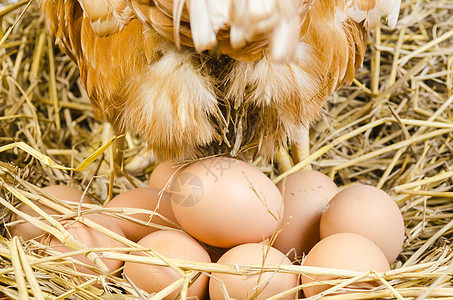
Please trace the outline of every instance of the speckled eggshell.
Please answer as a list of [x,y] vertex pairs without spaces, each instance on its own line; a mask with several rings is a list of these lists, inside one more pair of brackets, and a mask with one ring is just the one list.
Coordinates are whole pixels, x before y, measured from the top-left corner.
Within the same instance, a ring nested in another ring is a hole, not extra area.
[[[120,248],[125,247],[125,245],[102,233],[80,222],[73,220],[66,220],[64,226],[66,229],[73,237],[87,248]],[[111,220],[100,214],[90,214],[86,217],[109,230],[125,238],[125,236],[120,227]],[[52,236],[49,241],[44,240],[43,242],[47,243],[54,250],[64,253],[71,252],[73,250],[64,245],[56,238]],[[119,271],[123,264],[123,261],[117,260],[101,259],[113,275],[119,275]],[[89,260],[85,255],[76,255],[74,258],[86,264],[94,266],[96,265]],[[76,269],[87,274],[96,274],[96,273],[85,267],[76,264]]]
[[221,157],[216,157],[198,161],[185,168],[175,179],[172,183],[171,188],[172,206],[174,214],[178,222],[188,233],[204,243],[218,247],[229,248],[243,243],[258,242],[262,241],[274,233],[283,214],[283,202],[281,194],[269,178],[259,170],[245,162],[236,159]]
[[[147,210],[151,212],[155,211],[165,217],[176,223],[176,219],[173,214],[171,206],[171,201],[170,196],[167,192],[159,193],[159,190],[150,188],[137,188],[121,193],[110,201],[106,206],[106,208],[137,208]],[[159,228],[153,227],[152,224],[162,225],[169,227],[176,227],[164,219],[157,215],[152,216],[151,213],[137,213],[126,215],[148,223],[146,226],[131,221],[119,219],[115,217],[107,216],[120,226],[127,238],[135,242],[136,242],[145,236],[155,231],[159,230]]]
[[[76,188],[64,185],[54,185],[42,188],[43,191],[58,199],[68,201],[75,202],[92,203],[91,199]],[[43,235],[45,231],[35,226],[28,222],[22,223],[9,227],[10,236],[21,236],[25,240],[34,239]],[[61,214],[54,209],[47,207],[47,206],[36,201],[31,201],[48,214],[52,216],[57,216]],[[40,215],[27,205],[21,204],[18,208],[18,210],[34,217],[40,216]],[[10,220],[11,222],[19,220],[23,220],[23,218],[13,213]],[[43,220],[44,222],[48,223],[47,221]]]
[[[146,236],[138,242],[139,245],[154,250],[165,257],[198,262],[210,263],[211,261],[208,253],[197,241],[185,233],[174,230],[160,230]],[[126,262],[124,268],[124,274],[138,287],[149,293],[159,292],[182,277],[176,271],[169,267],[149,265],[132,262]],[[201,274],[188,289],[188,297],[191,299],[203,299],[207,293],[208,278],[205,274]],[[175,299],[181,289],[181,287],[164,298],[162,299]],[[134,255],[145,255],[138,252],[133,252]]]
[[[298,278],[297,274],[271,273],[262,273],[260,279],[257,275],[249,277],[218,273],[212,273],[209,285],[209,294],[211,300],[221,300],[225,299],[220,286],[220,282],[224,282],[229,296],[234,299],[266,299],[281,292],[286,291],[297,286]],[[265,256],[264,265],[291,265],[291,261],[281,252],[276,249],[260,243],[249,243],[236,246],[228,251],[218,260],[217,264],[234,265],[262,265]],[[263,288],[256,298],[251,298],[255,293],[258,282],[258,277],[260,281],[258,288]],[[281,299],[295,299],[294,295],[289,295]]]
[[298,256],[308,253],[313,246],[320,240],[319,231],[319,226],[321,215],[327,204],[338,191],[336,184],[327,176],[320,172],[309,170],[302,170],[288,176],[287,178],[278,183],[278,187],[283,196],[285,210],[282,224],[285,224],[282,230],[278,235],[272,246],[289,255],[290,259],[294,259],[294,251],[289,251],[294,249]]
[[[337,233],[329,236],[317,243],[310,251],[306,257],[303,265],[307,266],[349,270],[362,272],[370,270],[374,270],[380,272],[385,272],[391,269],[384,253],[373,242],[362,236],[352,233]],[[332,280],[336,278],[331,276],[311,275],[302,275],[302,284],[306,284],[315,281]],[[310,297],[319,293],[327,289],[332,286],[326,285],[317,285],[319,286],[308,287],[303,289],[305,297]],[[352,286],[346,288],[369,288],[376,285],[366,283],[357,283]]]
[[367,185],[357,185],[346,188],[333,197],[322,215],[320,225],[320,231],[321,239],[336,233],[349,232],[359,234],[371,240],[383,250],[390,264],[396,259],[402,248],[404,237],[404,224],[402,215],[395,201],[386,193],[380,189]]
[[164,161],[157,165],[151,173],[148,182],[149,187],[154,189],[161,190],[166,190],[170,186],[171,182],[183,169],[180,165],[174,164],[169,160]]

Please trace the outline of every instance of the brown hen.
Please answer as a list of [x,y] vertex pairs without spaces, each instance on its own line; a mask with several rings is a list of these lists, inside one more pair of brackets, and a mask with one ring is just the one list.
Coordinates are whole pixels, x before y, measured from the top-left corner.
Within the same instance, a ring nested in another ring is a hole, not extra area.
[[79,66],[82,81],[97,116],[112,123],[117,132],[129,130],[140,134],[160,158],[184,159],[220,153],[235,155],[241,150],[272,159],[279,148],[301,142],[305,128],[323,111],[325,99],[342,84],[351,82],[355,72],[362,63],[366,45],[366,29],[376,27],[382,16],[388,15],[389,26],[395,26],[401,0],[124,0],[40,0],[41,7],[46,12],[49,26],[61,47]]

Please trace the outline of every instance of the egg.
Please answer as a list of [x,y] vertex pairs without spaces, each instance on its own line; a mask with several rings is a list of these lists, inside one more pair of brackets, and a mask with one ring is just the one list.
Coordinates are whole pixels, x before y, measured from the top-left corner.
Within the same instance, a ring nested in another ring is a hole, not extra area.
[[42,188],[42,191],[46,192],[54,197],[59,199],[62,200],[75,202],[92,203],[92,200],[85,194],[81,191],[73,187],[64,185],[51,185],[53,186],[49,186]]
[[[209,282],[209,294],[211,300],[221,300],[225,299],[221,289],[220,282],[224,283],[229,296],[234,299],[266,299],[277,294],[288,290],[297,286],[298,278],[296,274],[269,272],[263,273],[258,272],[250,276],[243,276],[219,273],[212,273]],[[260,243],[249,243],[237,246],[229,250],[218,260],[218,264],[235,265],[262,265],[264,261],[264,265],[291,265],[291,261],[281,252],[276,249]],[[296,295],[289,295],[280,299],[294,299]]]
[[277,188],[268,177],[256,168],[243,161],[224,157],[214,157],[200,160],[186,167],[173,181],[170,189],[172,201],[173,212],[178,222],[188,233],[204,243],[218,247],[229,248],[244,243],[263,241],[275,232],[283,213],[283,199]]
[[[205,249],[194,239],[185,233],[177,230],[160,230],[146,236],[138,242],[139,245],[151,249],[168,258],[173,258],[206,263],[211,262],[209,255]],[[169,267],[161,266],[157,266],[132,262],[126,262],[124,268],[124,274],[138,287],[149,293],[159,292],[177,280],[181,277],[176,271]],[[202,299],[207,294],[208,278],[206,274],[201,274],[188,289],[188,297],[195,299]],[[178,288],[163,299],[176,299],[182,288]],[[133,252],[130,254],[145,255],[138,252]],[[195,271],[192,279],[199,274]]]
[[[148,210],[152,212],[155,211],[171,221],[176,222],[176,219],[172,211],[170,195],[166,192],[160,193],[160,190],[149,188],[137,188],[121,193],[110,201],[106,206],[108,208],[135,208]],[[136,242],[145,236],[160,229],[150,225],[155,224],[170,227],[176,227],[174,225],[157,215],[152,215],[149,213],[138,213],[128,215],[129,216],[148,223],[147,226],[130,221],[108,216],[112,220],[122,229],[128,239]]]
[[395,201],[386,193],[380,189],[367,185],[357,185],[346,188],[333,197],[322,215],[320,223],[320,237],[324,238],[335,233],[348,232],[359,234],[371,240],[383,250],[390,264],[394,261],[401,251],[404,239],[404,224],[402,215]]
[[[357,271],[363,271],[374,270],[380,272],[385,272],[391,269],[385,255],[378,246],[363,236],[352,233],[337,233],[329,236],[317,243],[310,251],[306,257],[303,265],[308,266]],[[318,286],[307,287],[303,289],[305,297],[310,297],[332,287],[328,285],[316,285]],[[306,284],[315,281],[323,281],[336,279],[332,276],[312,275],[302,275],[302,284]],[[371,284],[365,283],[355,283],[354,288],[369,288]],[[347,286],[347,288],[353,288],[353,286]]]
[[[75,188],[64,185],[55,185],[46,187],[41,190],[52,196],[61,200],[75,202],[92,203],[91,199]],[[34,239],[43,235],[45,231],[27,222],[23,223],[19,223],[10,227],[9,230],[11,236],[21,236],[25,240]],[[43,211],[52,216],[57,216],[61,214],[59,212],[39,202],[31,200],[31,201],[43,210]],[[18,210],[27,214],[33,217],[41,216],[26,204],[21,204],[18,208]],[[14,214],[11,217],[10,222],[18,221],[23,219],[21,216]]]
[[[118,248],[125,247],[125,245],[118,241],[80,222],[73,220],[68,220],[64,222],[65,229],[79,242],[83,244],[87,248]],[[122,236],[125,237],[125,236],[120,227],[111,220],[100,214],[91,214],[86,217],[109,230]],[[52,236],[49,241],[44,240],[43,242],[49,245],[53,250],[65,253],[73,251],[73,250],[64,245],[56,238]],[[123,262],[119,260],[102,259],[103,262],[107,267],[110,273],[114,275],[118,275]],[[73,258],[83,263],[93,266],[96,265],[88,259],[85,255],[77,255]],[[76,270],[89,274],[96,274],[95,272],[81,265],[76,265]]]
[[302,170],[292,174],[277,185],[283,196],[284,205],[285,209],[282,222],[283,226],[272,246],[289,255],[290,259],[294,259],[295,255],[294,250],[298,256],[308,253],[311,248],[320,240],[319,227],[322,212],[330,200],[338,191],[336,184],[327,176],[320,172],[309,170]]
[[172,163],[169,159],[157,165],[152,172],[149,178],[148,184],[150,188],[161,190],[168,188],[170,184],[172,179],[174,178],[182,171],[183,167]]

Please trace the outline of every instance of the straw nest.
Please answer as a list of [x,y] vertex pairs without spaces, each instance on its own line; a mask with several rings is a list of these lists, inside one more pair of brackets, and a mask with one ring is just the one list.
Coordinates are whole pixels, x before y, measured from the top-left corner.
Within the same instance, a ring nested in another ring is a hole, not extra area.
[[[453,0],[420,1],[404,0],[396,30],[383,27],[371,33],[369,50],[363,67],[358,72],[353,84],[337,92],[330,100],[330,107],[322,118],[311,130],[312,155],[290,170],[295,171],[310,163],[313,168],[331,176],[341,187],[360,182],[377,186],[388,192],[399,205],[406,224],[406,237],[403,250],[389,273],[366,272],[362,273],[292,266],[266,266],[230,266],[161,259],[152,254],[146,259],[149,264],[171,264],[173,268],[187,272],[223,272],[246,275],[259,271],[293,272],[310,274],[331,273],[342,275],[325,294],[327,299],[369,299],[373,298],[422,299],[453,299],[453,254],[451,241],[453,234],[453,145],[452,141],[453,123]],[[102,204],[113,195],[134,186],[143,185],[149,170],[140,167],[146,150],[135,136],[126,136],[127,146],[125,157],[126,180],[110,184],[111,159],[109,126],[94,120],[88,100],[81,86],[76,65],[60,52],[44,27],[45,20],[34,2],[20,1],[16,4],[0,1],[0,200],[2,212],[2,236],[0,240],[0,292],[14,299],[29,297],[37,299],[103,299],[113,297],[120,299],[158,299],[175,288],[189,285],[188,275],[154,296],[137,289],[127,279],[103,275],[101,263],[97,269],[99,276],[80,274],[67,265],[79,263],[66,255],[42,255],[50,250],[36,241],[25,242],[8,234],[9,217],[17,204],[37,200],[65,214],[71,214],[70,204],[58,202],[41,191],[40,187],[52,184],[63,184],[77,187]],[[51,226],[36,218],[26,218],[62,239],[78,253],[87,253],[95,262],[97,255],[131,261],[135,256],[121,255],[109,249],[85,249],[72,239],[60,224],[44,213]],[[339,295],[328,294],[341,289],[349,283],[359,280],[376,280],[384,283],[378,288]],[[98,228],[124,242],[126,248],[142,251],[136,244]],[[276,182],[287,174],[280,174],[271,167],[265,170]],[[80,214],[79,219],[89,226],[100,227]],[[101,206],[88,206],[86,212],[102,210]],[[185,297],[184,287],[180,297]]]

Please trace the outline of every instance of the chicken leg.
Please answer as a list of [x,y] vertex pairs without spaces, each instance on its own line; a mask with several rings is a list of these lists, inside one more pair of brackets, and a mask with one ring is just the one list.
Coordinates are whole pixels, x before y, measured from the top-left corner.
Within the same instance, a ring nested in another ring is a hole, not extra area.
[[[307,127],[303,127],[301,131],[301,136],[300,134],[299,139],[292,144],[292,155],[294,163],[296,164],[307,158],[310,154],[309,133],[309,128]],[[310,169],[310,165],[306,165],[308,166],[306,168]]]
[[[301,130],[301,134],[298,140],[291,145],[291,149],[292,155],[290,155],[286,149],[280,148],[277,154],[277,163],[280,173],[284,173],[290,169],[296,164],[305,159],[310,155],[309,140],[309,130],[306,126]],[[307,169],[311,169],[310,165],[304,167]]]

